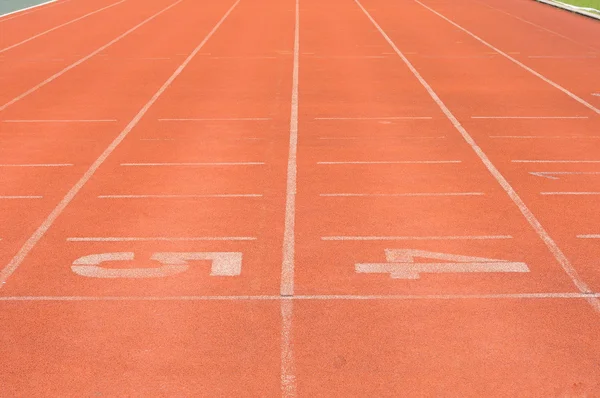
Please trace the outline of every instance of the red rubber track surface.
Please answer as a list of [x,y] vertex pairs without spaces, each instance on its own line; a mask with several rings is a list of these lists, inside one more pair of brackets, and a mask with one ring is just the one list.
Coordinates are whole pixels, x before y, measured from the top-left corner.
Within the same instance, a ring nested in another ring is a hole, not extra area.
[[[0,53],[0,383],[2,396],[253,396],[600,397],[600,75],[600,23],[528,0],[331,0],[152,1],[128,0]],[[69,0],[16,18],[0,19],[0,50],[113,3],[105,0]],[[241,273],[218,272],[215,259],[196,258],[171,275],[152,257],[162,253],[241,253]],[[111,279],[76,271],[93,255],[108,253],[112,261],[98,263]],[[504,272],[481,272],[493,260]],[[415,278],[399,271],[409,268],[421,270]],[[401,253],[419,253],[408,261]]]

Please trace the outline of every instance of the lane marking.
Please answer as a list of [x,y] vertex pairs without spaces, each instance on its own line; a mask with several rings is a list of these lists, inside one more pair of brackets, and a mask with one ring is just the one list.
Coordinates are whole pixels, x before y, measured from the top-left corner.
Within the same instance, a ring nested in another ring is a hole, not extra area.
[[8,120],[2,120],[3,123],[92,123],[115,122],[118,120],[114,119],[80,119],[62,120],[58,119],[54,120],[46,119],[38,119],[40,120],[32,119],[10,119]]
[[574,55],[565,55],[561,56],[545,55],[529,55],[531,56],[527,56],[527,58],[538,59],[594,59],[598,57],[594,55],[580,55],[582,56]]
[[0,111],[4,110],[11,105],[17,102],[41,88],[47,84],[53,81],[67,72],[83,63],[125,37],[150,21],[183,1],[184,0],[177,0],[177,1],[151,16],[119,36],[80,59],[59,71],[43,81],[9,101],[3,105],[0,106]]
[[[456,129],[470,146],[491,174],[518,208],[528,222],[545,244],[566,273],[580,292],[585,293],[591,292],[591,290],[580,277],[572,264],[549,234],[510,184],[493,164],[488,157],[445,104],[439,97],[432,88],[390,38],[377,23],[359,1],[355,0],[357,4],[414,75],[419,81],[449,120],[450,120]],[[600,300],[594,300],[589,302],[595,310],[600,312]],[[599,113],[600,111],[578,97],[573,96]],[[528,68],[503,52],[502,54],[526,68]],[[473,35],[475,37],[493,49],[497,51],[494,47],[490,45]],[[422,5],[437,14],[437,13],[421,3],[417,0],[413,0]],[[538,74],[541,78],[545,79],[544,77]],[[566,93],[572,94],[565,90]]]
[[[512,262],[501,260],[428,251],[423,250],[405,249],[385,249],[386,263],[357,263],[355,266],[356,273],[388,273],[392,279],[406,279],[415,280],[420,279],[420,273],[497,273],[501,272],[520,273],[525,273],[529,272],[528,266],[522,262]],[[442,260],[442,262],[415,262],[415,258],[420,258]]]
[[7,196],[0,196],[0,199],[41,199],[44,197],[42,196],[30,196],[14,195],[11,195]]
[[265,121],[272,120],[272,118],[252,117],[241,117],[239,118],[162,118],[157,120],[162,121],[216,121]]
[[593,93],[590,95],[600,97],[600,93]]
[[[462,300],[485,299],[584,299],[600,297],[600,293],[573,293],[549,292],[547,293],[510,293],[488,294],[449,294],[427,295],[297,295],[290,297],[283,297],[279,295],[219,296],[0,296],[0,301],[248,301],[253,300],[290,302],[296,300],[413,300]],[[289,341],[292,341],[289,333],[281,336],[290,336]],[[288,347],[283,343],[281,348]]]
[[600,173],[600,172],[529,172],[529,174],[540,177],[555,180],[561,179],[559,177],[555,177],[555,175],[599,175]]
[[74,164],[0,164],[0,167],[67,167],[74,166]]
[[589,234],[585,235],[577,235],[577,238],[584,239],[600,239],[600,234]]
[[297,183],[297,159],[299,104],[299,72],[300,38],[299,0],[295,0],[295,11],[292,80],[290,111],[289,140],[286,180],[286,193],[285,208],[284,231],[282,249],[282,261],[280,287],[280,303],[281,323],[280,346],[281,353],[280,382],[281,394],[283,398],[295,398],[297,395],[293,332],[293,301],[289,299],[294,296],[295,248],[295,206]]
[[315,120],[371,120],[430,120],[434,118],[432,117],[406,116],[404,117],[319,117],[313,119]]
[[537,119],[589,119],[589,116],[471,116],[471,119]]
[[[84,186],[88,182],[98,169],[137,124],[161,95],[181,73],[199,51],[215,32],[238,4],[241,0],[237,0],[229,9],[195,49],[190,54],[165,82],[152,97],[134,117],[124,129],[94,162],[84,174],[46,218],[43,222],[27,240],[17,253],[5,267],[0,272],[0,289],[3,287],[9,277],[13,274],[33,248],[45,234],[55,221]],[[158,13],[146,20],[142,24],[181,2],[183,0],[179,0]],[[138,24],[133,30],[142,25]]]
[[600,195],[600,192],[540,192],[541,195]]
[[481,192],[448,192],[446,193],[396,193],[386,194],[354,193],[329,193],[321,194],[318,196],[325,197],[420,197],[453,196],[481,196],[485,194]]
[[[513,57],[497,48],[463,27],[418,0],[413,0],[418,4],[430,11],[462,31],[489,48],[495,51],[514,63],[562,92],[594,112],[600,115],[600,110],[575,94],[527,66]],[[596,308],[600,310],[600,302]]]
[[511,160],[512,163],[600,163],[600,160]]
[[14,44],[4,48],[0,49],[0,53],[2,53],[26,43],[51,32],[71,24],[86,18],[87,17],[95,14],[115,6],[122,3],[127,0],[121,0],[117,2],[96,10],[57,26],[30,37],[26,39]]
[[356,164],[454,164],[463,162],[459,160],[435,161],[423,160],[425,161],[333,161],[317,162],[317,164],[322,165],[333,165]]
[[170,242],[191,241],[254,241],[258,239],[255,237],[248,237],[226,236],[220,237],[203,236],[199,237],[70,237],[65,240],[68,242],[137,242],[160,241]]
[[133,167],[161,166],[187,166],[191,167],[208,166],[233,166],[256,165],[264,165],[264,162],[202,162],[198,163],[121,163],[120,166]]
[[509,235],[473,235],[471,236],[329,236],[321,237],[321,240],[326,241],[393,241],[416,240],[491,240],[512,239],[513,237]]
[[528,139],[577,139],[584,138],[582,139],[591,138],[600,138],[600,136],[590,136],[581,135],[577,136],[488,136],[491,138],[495,138]]
[[[397,136],[393,137],[386,137],[392,140],[403,139],[441,139],[448,138],[445,136]],[[373,139],[370,137],[319,137],[319,140],[347,140],[368,139]]]
[[103,199],[156,199],[160,198],[173,199],[182,199],[207,198],[235,198],[250,197],[255,198],[264,196],[259,194],[210,194],[186,195],[166,194],[162,195],[158,194],[159,195],[100,195],[96,197]]
[[[10,18],[4,18],[7,17],[7,16],[23,12],[24,11],[30,10],[43,6],[53,3],[57,2],[57,0],[50,0],[37,4],[24,8],[13,11],[3,14],[0,15],[0,23],[13,19],[20,16],[29,14],[38,10],[34,10],[32,11],[21,13],[23,14],[15,15]],[[57,4],[61,4],[66,2],[70,0],[66,0]]]

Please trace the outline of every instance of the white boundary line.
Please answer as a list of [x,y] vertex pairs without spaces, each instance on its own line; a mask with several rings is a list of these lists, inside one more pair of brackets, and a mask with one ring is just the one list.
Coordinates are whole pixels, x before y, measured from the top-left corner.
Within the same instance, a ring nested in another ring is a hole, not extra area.
[[73,63],[26,91],[4,104],[0,106],[0,111],[4,110],[11,105],[19,101],[49,83],[53,81],[67,72],[81,64],[104,50],[113,44],[119,41],[145,24],[183,1],[184,0],[177,0],[177,1],[159,11],[133,27],[111,41],[95,50],[89,54]]
[[458,160],[424,160],[422,161],[323,161],[315,163],[321,165],[334,165],[357,164],[454,164],[463,162]]
[[471,119],[485,119],[483,120],[492,119],[522,119],[526,120],[531,119],[539,120],[546,119],[589,119],[589,116],[471,116]]
[[514,63],[552,86],[599,115],[600,115],[600,110],[580,97],[539,73],[506,53],[495,47],[478,36],[466,29],[456,23],[418,0],[413,0],[418,4],[430,11],[473,38],[489,48],[495,51]]
[[560,2],[556,2],[547,0],[535,0],[541,3],[565,10],[581,15],[598,20],[600,20],[600,15],[595,14],[591,12],[587,11],[581,7],[571,6]]
[[415,240],[484,240],[507,239],[512,239],[512,235],[466,235],[464,236],[327,236],[321,237],[321,240],[326,241],[392,241]]
[[144,195],[98,195],[97,198],[102,199],[189,199],[212,198],[253,198],[262,197],[262,194],[184,194],[180,195],[176,194],[148,194]]
[[0,194],[0,199],[12,200],[13,199],[41,199],[44,197],[42,196],[37,196],[19,195],[15,195],[1,196]]
[[84,15],[52,28],[37,34],[19,42],[11,45],[7,47],[0,49],[0,54],[14,48],[33,40],[44,35],[61,28],[86,18],[87,17],[95,14],[110,8],[127,1],[128,0],[119,0],[119,1],[104,7],[88,13]]
[[95,123],[114,122],[118,121],[115,119],[52,119],[54,120],[48,119],[10,119],[6,120],[2,120],[2,123]]
[[[11,15],[20,13],[24,11],[31,10],[46,5],[57,2],[57,0],[49,0],[38,4],[20,9],[3,14],[0,15],[0,23],[4,22],[5,21],[10,20],[21,15],[16,15],[11,18],[4,19],[4,17],[10,16]],[[22,14],[26,15],[30,13],[31,12],[27,13]]]
[[199,163],[121,163],[120,166],[129,167],[145,167],[160,166],[158,167],[167,166],[171,166],[175,167],[179,166],[188,167],[217,166],[235,166],[258,165],[264,165],[264,162],[207,162],[205,163],[201,162]]
[[241,117],[237,118],[161,118],[157,121],[166,122],[175,122],[180,121],[178,122],[189,121],[267,121],[272,120],[272,118],[254,117]]
[[600,239],[600,234],[587,234],[583,235],[578,235],[575,237],[582,239]]
[[[354,300],[358,301],[381,300],[454,300],[509,299],[587,299],[600,297],[600,293],[570,293],[551,292],[547,293],[508,293],[486,294],[454,294],[420,295],[299,295],[284,298],[280,295],[259,295],[221,296],[217,295],[213,296],[0,296],[0,301],[97,301],[282,301],[282,318],[287,320],[292,313],[291,303],[295,300]],[[291,319],[283,325],[282,338],[282,362],[289,363],[285,358],[292,354],[291,345],[285,345],[288,336],[291,340],[291,330],[284,327],[291,325]],[[284,381],[295,383],[295,378],[289,378]],[[281,384],[285,384],[283,379]]]
[[578,191],[580,192],[540,192],[540,195],[600,195],[600,192],[584,192]]
[[452,197],[461,196],[482,196],[485,194],[481,192],[458,192],[434,193],[419,192],[415,193],[391,193],[387,194],[383,193],[323,193],[318,196],[325,197],[444,197],[448,196]]
[[0,164],[0,167],[67,167],[74,166],[73,164]]
[[293,345],[293,302],[290,298],[294,296],[295,248],[295,225],[297,174],[297,161],[299,102],[299,67],[300,45],[300,14],[299,0],[295,0],[295,9],[292,79],[290,114],[289,145],[287,167],[284,232],[282,248],[282,262],[280,288],[281,334],[280,340],[281,348],[281,357],[280,382],[282,398],[295,398],[297,394],[294,350]]
[[[414,75],[419,81],[449,120],[450,120],[456,129],[470,146],[491,174],[501,186],[554,256],[557,261],[581,293],[590,293],[591,289],[587,285],[580,277],[572,264],[517,193],[474,140],[432,88],[374,19],[362,5],[358,0],[354,0],[357,4]],[[600,312],[600,300],[595,299],[589,302],[596,311]],[[600,110],[596,109],[591,105],[575,96],[589,107],[600,114]],[[442,16],[417,0],[414,1],[435,13]],[[506,54],[502,53],[511,60],[518,62]],[[493,49],[495,48],[478,38],[481,41]],[[448,20],[450,22],[463,30],[463,28]]]
[[[47,217],[44,221],[29,238],[12,259],[0,272],[0,290],[3,286],[9,277],[13,274],[33,248],[45,234],[55,221],[104,162],[137,124],[162,94],[181,73],[194,57],[211,37],[238,4],[242,0],[237,0],[229,9],[195,49],[189,55],[134,117],[123,130],[94,162],[89,168]],[[145,21],[147,21],[153,18],[182,1],[183,0],[179,0]]]
[[138,242],[161,241],[173,242],[190,241],[253,241],[258,239],[255,237],[238,237],[234,236],[228,237],[215,237],[205,236],[203,237],[71,237],[66,239],[67,242]]

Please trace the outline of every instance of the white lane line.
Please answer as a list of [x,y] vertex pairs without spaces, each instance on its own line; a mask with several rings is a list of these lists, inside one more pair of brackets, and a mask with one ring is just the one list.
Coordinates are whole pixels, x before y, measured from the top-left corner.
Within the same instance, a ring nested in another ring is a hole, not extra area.
[[593,96],[600,97],[600,93],[592,93],[591,95]]
[[591,139],[600,138],[600,136],[593,136],[577,135],[575,136],[488,136],[491,138],[496,138],[521,139]]
[[[53,3],[57,2],[57,0],[49,0],[44,2],[27,7],[3,14],[0,15],[0,23],[13,19],[20,16],[29,14],[38,10],[33,10],[33,9]],[[10,15],[17,14],[19,13],[19,15],[14,15],[13,17],[9,18],[4,18]],[[60,3],[61,4],[70,0],[66,0]],[[31,10],[33,11],[25,12],[27,10]]]
[[281,330],[281,396],[284,398],[293,398],[297,396],[295,362],[294,354],[293,335],[292,325],[293,321],[293,302],[294,296],[281,296],[276,298],[280,300],[280,308],[282,321]]
[[512,163],[577,163],[600,163],[600,160],[511,160]]
[[[371,16],[358,0],[354,0],[381,34],[419,81],[449,120],[450,120],[456,129],[470,146],[491,174],[518,208],[531,226],[542,240],[577,288],[583,293],[587,293],[591,292],[590,288],[584,283],[571,263],[556,243],[510,184],[493,164],[488,157],[445,104],[439,97],[432,88],[395,44]],[[600,312],[600,300],[596,300],[591,303],[595,310]],[[417,0],[413,0],[434,12],[435,12]],[[503,53],[509,59],[515,59]],[[495,48],[483,42],[490,47],[495,50]],[[592,107],[594,109],[600,113],[597,109]]]
[[577,235],[577,238],[584,239],[600,239],[600,234],[586,234],[582,235]]
[[536,176],[545,178],[553,180],[557,180],[561,178],[555,176],[559,175],[599,175],[600,173],[600,172],[529,172],[529,174]]
[[[508,54],[502,51],[473,33],[423,3],[418,0],[413,0],[418,4],[427,9],[438,16],[489,48],[500,54],[517,65],[554,87],[594,112],[600,115],[600,110],[575,94],[568,90],[529,67]],[[599,303],[597,309],[600,308],[600,303]]]
[[201,162],[199,163],[121,163],[120,166],[133,167],[139,167],[162,166],[187,166],[191,167],[212,166],[233,166],[256,165],[264,165],[264,162]]
[[527,58],[538,59],[594,59],[598,57],[594,55],[580,55],[582,56],[574,55],[529,55],[531,56],[527,56]]
[[74,166],[73,164],[0,164],[0,167],[67,167]]
[[235,198],[250,197],[255,198],[264,196],[259,194],[215,194],[193,195],[183,195],[168,194],[164,195],[100,195],[96,197],[103,199],[152,199],[159,198],[174,199],[178,199],[211,198]]
[[[587,294],[577,293],[547,292],[549,293],[510,293],[488,294],[449,294],[427,295],[296,295],[292,297],[283,297],[279,295],[263,295],[233,296],[229,295],[217,296],[0,296],[0,301],[123,301],[256,301],[279,301],[289,303],[295,300],[414,300],[461,300],[484,299],[586,299],[592,297],[600,297],[600,293],[591,293]],[[291,329],[286,329],[282,336],[287,338],[282,340],[282,348],[289,347],[283,343],[291,340]],[[282,315],[288,320],[288,314],[292,314],[291,308],[282,307]],[[288,326],[292,322],[281,325]],[[281,353],[292,352],[285,350]]]
[[552,120],[557,119],[588,119],[588,116],[471,116],[471,119],[533,119],[535,120],[548,119]]
[[265,121],[272,120],[272,118],[254,117],[241,117],[237,118],[161,118],[157,120],[162,122],[169,121]]
[[385,194],[354,193],[329,193],[321,194],[318,196],[325,197],[423,197],[456,196],[482,196],[485,194],[481,192],[448,192],[446,193],[407,193]]
[[88,13],[84,15],[52,28],[30,37],[19,42],[4,48],[0,49],[0,54],[11,49],[19,46],[51,32],[71,24],[86,18],[90,16],[110,8],[122,3],[127,0],[121,0],[104,7]]
[[423,161],[331,161],[317,162],[317,164],[322,165],[333,165],[356,164],[454,164],[463,162],[459,160],[436,161],[432,161],[425,160]]
[[43,197],[44,196],[39,196],[21,195],[8,195],[6,196],[0,195],[0,199],[42,199]]
[[200,237],[70,237],[65,240],[68,242],[146,242],[157,241],[174,242],[197,241],[254,241],[258,239],[255,237],[221,236],[221,237],[202,236]]
[[[162,94],[181,73],[184,69],[220,26],[238,4],[241,0],[237,0],[229,9],[195,49],[189,55],[134,117],[123,130],[111,143],[95,161],[46,218],[43,222],[27,240],[17,253],[5,267],[0,272],[0,289],[21,264],[29,253],[45,234],[55,221],[84,186],[92,177],[99,168],[125,138]],[[179,0],[147,20],[151,19],[182,1],[183,0]]]
[[329,236],[321,237],[321,240],[326,241],[393,241],[416,240],[489,240],[512,239],[513,237],[509,235],[468,235],[466,236]]
[[[445,136],[397,136],[393,137],[385,137],[391,140],[406,139],[441,139],[448,138]],[[363,137],[319,137],[319,140],[354,140],[363,139]],[[364,137],[364,139],[372,140],[372,137]]]
[[[285,215],[282,254],[282,263],[280,287],[280,294],[283,296],[292,296],[294,293],[295,219],[295,209],[297,181],[297,151],[298,139],[299,75],[299,56],[300,52],[299,37],[299,0],[296,0],[295,7],[294,45],[293,50],[292,84],[290,116],[288,157],[287,162]],[[286,390],[282,383],[282,392],[285,396]],[[295,386],[293,386],[294,393],[295,395]],[[284,371],[282,363],[282,372]]]
[[67,72],[83,63],[125,37],[150,21],[183,1],[184,0],[177,0],[177,1],[166,7],[138,24],[119,36],[80,59],[59,71],[43,81],[14,98],[3,105],[0,106],[0,111],[4,110],[11,105],[17,102],[36,91],[47,84],[53,81]]
[[313,120],[350,120],[348,121],[357,120],[430,120],[434,118],[432,117],[406,116],[404,117],[318,117]]
[[92,123],[117,122],[117,119],[66,119],[64,120],[58,119],[10,119],[8,120],[2,120],[3,123]]
[[541,195],[600,195],[600,192],[583,192],[579,191],[581,192],[540,192]]

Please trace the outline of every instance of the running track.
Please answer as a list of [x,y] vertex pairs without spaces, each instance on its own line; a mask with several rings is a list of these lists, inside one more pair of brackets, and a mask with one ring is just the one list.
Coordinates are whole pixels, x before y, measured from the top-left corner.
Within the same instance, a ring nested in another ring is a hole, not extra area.
[[0,18],[0,282],[0,396],[296,396],[559,397],[600,396],[600,23],[527,0],[247,0],[211,2],[204,0],[62,0],[35,10]]

